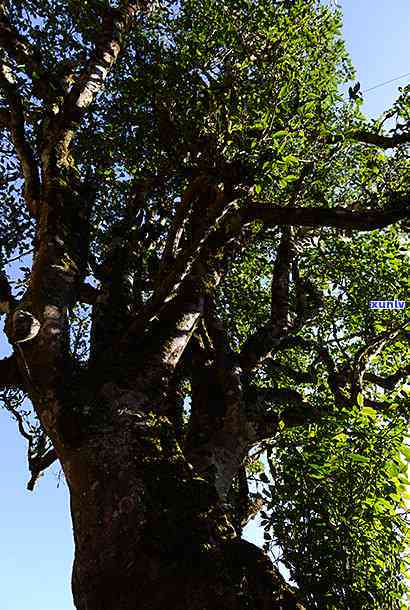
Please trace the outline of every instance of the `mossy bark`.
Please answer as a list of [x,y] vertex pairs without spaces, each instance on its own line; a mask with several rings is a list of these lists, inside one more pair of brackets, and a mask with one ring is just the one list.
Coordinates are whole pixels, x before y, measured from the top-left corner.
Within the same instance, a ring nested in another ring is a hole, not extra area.
[[176,441],[174,428],[166,417],[137,409],[129,410],[116,402],[110,410],[111,418],[94,434],[90,434],[80,447],[63,450],[62,461],[70,491],[75,548],[72,584],[74,602],[77,610],[196,610],[282,609],[299,608],[294,595],[260,549],[236,537],[216,490],[211,482],[195,474]]

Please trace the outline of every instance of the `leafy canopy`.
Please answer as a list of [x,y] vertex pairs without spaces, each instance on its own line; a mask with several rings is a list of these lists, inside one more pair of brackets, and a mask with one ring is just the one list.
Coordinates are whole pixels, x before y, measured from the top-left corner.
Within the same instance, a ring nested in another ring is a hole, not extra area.
[[[98,287],[106,281],[104,264],[109,254],[127,240],[125,274],[140,294],[139,307],[149,304],[160,282],[164,249],[182,199],[194,180],[203,176],[249,210],[253,206],[388,213],[409,201],[409,170],[408,155],[409,87],[404,88],[394,106],[375,122],[361,115],[359,95],[346,104],[339,88],[355,76],[341,38],[341,13],[317,1],[188,0],[158,3],[138,13],[122,47],[120,58],[83,114],[71,124],[72,137],[58,180],[75,188],[84,183],[93,194],[90,225],[90,246],[83,273]],[[254,420],[265,423],[258,447],[267,451],[269,476],[262,474],[266,542],[272,541],[310,608],[399,608],[404,592],[405,506],[407,487],[403,455],[408,458],[410,448],[402,443],[408,420],[408,397],[403,386],[409,354],[405,311],[369,310],[369,300],[405,298],[408,282],[408,245],[400,224],[361,234],[344,225],[335,230],[327,222],[289,223],[293,229],[255,219],[244,239],[239,218],[231,217],[222,230],[241,247],[209,253],[214,271],[222,269],[219,286],[210,291],[233,353],[244,355],[250,339],[281,313],[277,280],[285,248],[293,251],[287,270],[286,323],[293,331],[273,344],[242,378]],[[84,65],[105,35],[105,13],[117,3],[100,0],[77,2],[26,0],[0,3],[0,15],[19,36],[14,52],[8,53],[7,36],[3,31],[1,58],[13,73],[34,163],[40,164],[47,128],[83,75]],[[29,255],[19,273],[10,261],[36,248],[37,221],[27,208],[16,134],[3,119],[0,158],[1,178],[0,253],[2,268],[13,272],[16,298],[25,295],[32,267]],[[86,368],[89,357],[91,309],[78,299],[69,306],[71,358]],[[130,200],[141,187],[145,194],[144,206],[124,232],[123,218]],[[14,108],[6,86],[0,105],[0,118]],[[192,396],[190,373],[182,381],[185,398]],[[248,479],[257,478],[257,469],[248,458]],[[266,414],[277,423],[266,428]],[[25,54],[23,45],[30,45],[35,52]],[[5,403],[16,413],[15,403]]]

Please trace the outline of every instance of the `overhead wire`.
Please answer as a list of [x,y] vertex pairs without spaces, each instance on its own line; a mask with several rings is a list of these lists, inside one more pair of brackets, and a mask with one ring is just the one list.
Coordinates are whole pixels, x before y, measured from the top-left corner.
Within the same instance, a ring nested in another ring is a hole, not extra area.
[[399,80],[408,76],[410,76],[410,72],[407,73],[402,75],[401,75],[389,80],[369,88],[363,91],[363,93],[367,93],[368,92],[376,89]]

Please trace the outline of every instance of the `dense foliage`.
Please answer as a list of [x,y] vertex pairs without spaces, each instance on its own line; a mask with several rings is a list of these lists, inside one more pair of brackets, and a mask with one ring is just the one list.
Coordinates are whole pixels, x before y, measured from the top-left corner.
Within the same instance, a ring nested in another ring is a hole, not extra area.
[[[143,6],[136,14],[115,67],[109,71],[104,85],[76,115],[68,103],[91,70],[85,63],[106,34],[105,16],[110,7],[131,4],[105,1],[0,1],[0,92],[0,169],[0,267],[11,275],[15,299],[28,294],[39,223],[34,205],[41,189],[26,166],[44,161],[47,139],[59,120],[67,129],[68,145],[58,165],[60,189],[70,188],[79,200],[90,201],[90,246],[84,261],[66,251],[59,265],[78,269],[96,290],[111,286],[117,294],[110,320],[113,338],[146,306],[152,321],[162,305],[173,299],[201,256],[202,288],[224,328],[229,349],[241,362],[246,407],[259,432],[252,448],[267,452],[266,472],[259,476],[248,458],[248,479],[257,479],[267,548],[272,548],[298,588],[307,608],[388,610],[405,607],[406,503],[409,497],[406,464],[410,449],[404,442],[408,423],[409,330],[405,310],[369,309],[370,300],[406,299],[409,263],[405,221],[410,191],[408,148],[410,112],[410,87],[403,88],[395,105],[375,122],[361,114],[361,97],[357,90],[347,102],[341,86],[355,77],[340,34],[341,12],[318,1],[186,0]],[[84,372],[93,356],[93,300],[78,297],[68,304],[67,320],[70,325],[70,359]],[[176,225],[191,188],[200,181],[211,194],[222,188],[229,204],[216,217],[203,205],[210,226],[202,228],[199,208]],[[212,354],[217,341],[204,322],[193,335],[201,351]],[[30,452],[44,456],[49,446],[45,433],[32,424]],[[192,393],[192,372],[185,361],[178,378],[186,405]],[[269,346],[261,349],[258,338],[270,324],[277,325]],[[259,210],[251,219],[230,212],[262,208],[275,212],[269,219]],[[17,404],[7,388],[4,402],[22,424]],[[170,236],[183,231],[169,267]],[[189,436],[190,416],[187,412],[179,439]],[[306,208],[306,221],[292,213]],[[232,488],[239,494],[239,477]]]

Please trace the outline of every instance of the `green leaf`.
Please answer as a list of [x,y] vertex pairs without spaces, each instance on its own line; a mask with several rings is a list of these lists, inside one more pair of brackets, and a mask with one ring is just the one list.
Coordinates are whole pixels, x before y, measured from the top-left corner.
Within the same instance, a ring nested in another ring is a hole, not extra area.
[[410,461],[410,446],[406,444],[402,444],[400,448],[401,453],[405,456],[405,458],[409,463]]
[[365,415],[372,419],[376,419],[377,417],[377,412],[374,408],[370,407],[363,407],[362,412]]
[[363,463],[370,463],[370,458],[369,458],[365,456],[353,453],[350,455],[350,459],[354,462]]
[[271,138],[274,139],[282,138],[288,135],[288,131],[286,130],[279,130],[271,135]]

